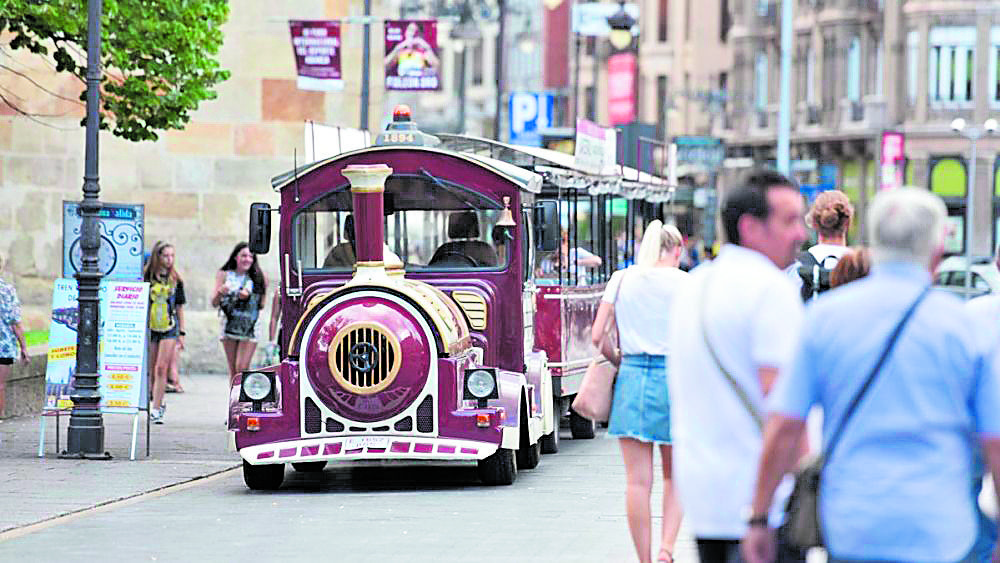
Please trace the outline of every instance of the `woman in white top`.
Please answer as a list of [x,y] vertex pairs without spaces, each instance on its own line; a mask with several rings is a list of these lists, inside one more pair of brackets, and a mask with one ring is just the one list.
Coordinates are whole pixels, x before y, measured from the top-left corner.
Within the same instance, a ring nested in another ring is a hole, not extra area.
[[608,433],[619,437],[627,478],[626,504],[629,527],[639,560],[644,563],[651,560],[651,527],[650,500],[653,476],[653,445],[657,443],[661,454],[664,486],[661,546],[657,561],[673,562],[672,554],[681,520],[681,508],[672,488],[670,418],[666,365],[669,321],[672,299],[676,290],[689,275],[677,268],[683,247],[682,237],[676,227],[653,220],[644,234],[636,265],[614,273],[608,283],[592,329],[592,339],[598,347],[610,318],[617,324],[620,353],[621,362],[615,384]]
[[257,262],[257,258],[250,250],[246,242],[239,242],[228,259],[217,273],[212,305],[219,308],[222,313],[224,298],[240,307],[248,305],[255,308],[258,315],[252,324],[237,327],[227,321],[227,316],[222,314],[221,331],[220,339],[226,355],[231,383],[236,374],[248,369],[256,346],[256,325],[259,318],[259,310],[263,308],[267,281]]

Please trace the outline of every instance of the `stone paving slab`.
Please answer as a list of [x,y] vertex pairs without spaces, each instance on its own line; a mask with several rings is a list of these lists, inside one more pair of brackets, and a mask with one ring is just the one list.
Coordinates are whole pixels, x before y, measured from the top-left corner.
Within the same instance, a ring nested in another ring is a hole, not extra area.
[[[62,460],[58,458],[56,448],[56,417],[46,417],[45,457],[37,458],[40,416],[26,416],[0,421],[0,507],[0,532],[220,472],[240,465],[238,454],[228,451],[224,421],[227,403],[228,381],[225,375],[184,375],[183,379],[186,392],[182,394],[168,394],[166,424],[150,426],[150,456],[146,458],[145,413],[141,416],[136,461],[128,460],[132,420],[130,415],[105,415],[105,447],[115,458],[109,461]],[[61,447],[65,448],[67,416],[61,416]]]

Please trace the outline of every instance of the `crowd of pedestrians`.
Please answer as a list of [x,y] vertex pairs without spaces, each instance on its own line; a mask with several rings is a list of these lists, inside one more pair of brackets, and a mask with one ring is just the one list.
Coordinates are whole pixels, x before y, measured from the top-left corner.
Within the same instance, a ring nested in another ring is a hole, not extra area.
[[[806,561],[807,549],[821,543],[833,562],[892,561],[919,562],[1000,561],[996,548],[997,524],[980,511],[978,499],[986,472],[1000,480],[1000,296],[987,296],[964,303],[952,294],[930,290],[932,275],[943,255],[947,228],[944,202],[924,189],[904,188],[879,193],[867,210],[870,248],[848,248],[846,239],[855,213],[843,192],[823,192],[808,211],[794,182],[772,171],[754,171],[727,193],[720,214],[726,240],[717,257],[685,274],[676,268],[684,243],[670,226],[650,225],[637,265],[615,273],[610,280],[594,326],[594,343],[600,345],[608,316],[619,333],[621,359],[609,422],[609,434],[619,437],[625,466],[628,523],[639,561],[650,561],[650,496],[654,447],[660,450],[665,483],[659,561],[670,561],[682,511],[703,562]],[[806,429],[810,411],[821,413],[819,439],[808,439]],[[807,540],[809,502],[817,499],[814,538]],[[799,253],[808,236],[806,224],[817,232],[819,243]],[[645,256],[647,239],[657,239],[656,251]],[[790,526],[789,506],[800,511]],[[795,471],[808,466],[795,484]]]

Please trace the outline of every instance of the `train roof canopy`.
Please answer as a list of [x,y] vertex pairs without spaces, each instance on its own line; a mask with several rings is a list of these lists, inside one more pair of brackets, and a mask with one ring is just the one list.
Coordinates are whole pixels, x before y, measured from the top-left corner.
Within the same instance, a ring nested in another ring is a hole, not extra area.
[[516,184],[522,190],[536,194],[541,192],[543,180],[542,176],[532,170],[486,156],[465,152],[459,152],[435,147],[404,145],[389,145],[387,146],[374,146],[343,153],[312,163],[300,167],[273,177],[271,181],[273,189],[279,192],[289,185],[293,184],[297,178],[301,178],[308,175],[314,171],[342,159],[355,155],[383,151],[420,151],[446,155],[467,160],[481,167],[486,168]]

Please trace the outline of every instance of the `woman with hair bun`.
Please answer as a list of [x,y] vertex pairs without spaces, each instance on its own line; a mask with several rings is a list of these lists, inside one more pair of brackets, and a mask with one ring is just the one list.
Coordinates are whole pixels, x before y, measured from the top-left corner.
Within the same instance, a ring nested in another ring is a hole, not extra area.
[[667,382],[668,327],[673,296],[689,275],[678,268],[683,245],[682,236],[676,227],[653,221],[645,231],[635,265],[615,272],[608,283],[592,329],[592,340],[599,349],[610,321],[618,328],[619,348],[613,351],[601,350],[612,362],[621,361],[616,379],[607,434],[619,437],[626,473],[626,505],[629,528],[639,561],[645,563],[651,560],[651,524],[650,501],[653,478],[654,444],[660,447],[664,485],[660,547],[657,561],[673,562],[673,551],[681,520],[681,508],[672,485],[670,410]]
[[829,190],[819,194],[806,215],[806,225],[817,232],[818,243],[799,255],[790,272],[799,285],[803,299],[807,301],[813,299],[820,293],[830,288],[829,277],[840,258],[848,252],[847,235],[854,213],[853,207],[845,193],[838,190]]

